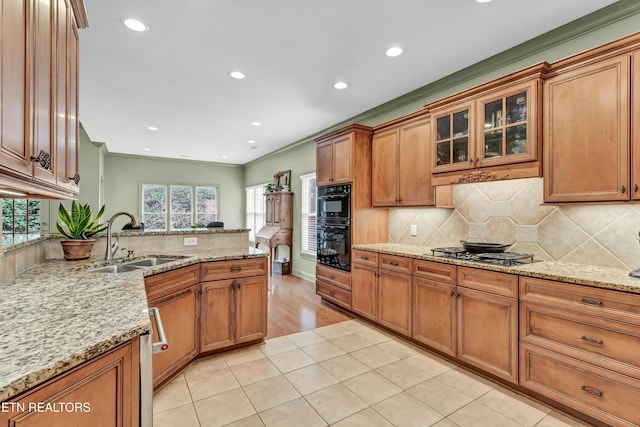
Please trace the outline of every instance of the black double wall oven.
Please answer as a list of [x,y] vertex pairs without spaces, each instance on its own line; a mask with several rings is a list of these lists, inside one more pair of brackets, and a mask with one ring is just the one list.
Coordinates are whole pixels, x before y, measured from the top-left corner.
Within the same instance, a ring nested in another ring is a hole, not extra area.
[[351,214],[351,184],[343,184],[339,185],[317,187],[317,220],[316,229],[317,259],[318,263],[347,271],[350,271],[350,260],[351,238],[350,228]]

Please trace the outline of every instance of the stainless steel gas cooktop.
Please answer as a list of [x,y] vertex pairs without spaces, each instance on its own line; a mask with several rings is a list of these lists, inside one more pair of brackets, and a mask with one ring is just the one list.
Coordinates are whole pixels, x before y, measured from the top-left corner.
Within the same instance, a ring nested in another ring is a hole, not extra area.
[[461,247],[444,247],[440,248],[432,248],[431,251],[433,255],[438,257],[471,261],[504,266],[511,266],[534,262],[534,255],[525,253],[506,252],[490,253],[473,253],[468,251]]

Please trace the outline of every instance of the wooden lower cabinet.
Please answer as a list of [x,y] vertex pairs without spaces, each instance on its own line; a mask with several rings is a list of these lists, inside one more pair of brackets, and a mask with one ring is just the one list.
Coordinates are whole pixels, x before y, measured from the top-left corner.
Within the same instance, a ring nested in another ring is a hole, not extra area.
[[202,283],[201,327],[200,346],[200,351],[205,352],[219,349],[241,343],[260,339],[267,335],[267,276],[255,276],[242,278],[211,281]]
[[456,356],[457,352],[456,312],[456,286],[426,279],[413,278],[413,338],[418,341],[449,355]]
[[457,321],[457,333],[458,337],[457,352],[457,357],[461,360],[478,367],[485,371],[516,384],[518,380],[518,300],[484,292],[465,288],[458,286]]
[[377,313],[378,287],[378,275],[377,268],[356,264],[352,264],[352,310],[358,314],[373,321],[377,321],[378,317]]
[[521,385],[553,400],[614,426],[640,426],[640,412],[637,408],[640,397],[640,383],[636,379],[547,350],[522,342],[520,352]]
[[[149,306],[158,308],[163,322],[164,329],[169,345],[167,350],[159,353],[155,353],[153,357],[153,381],[155,386],[163,382],[199,354],[199,349],[200,285],[198,284],[149,302]],[[152,322],[154,338],[158,336],[155,327],[155,322]]]
[[[10,400],[15,404],[12,409],[18,409],[23,405],[26,411],[0,411],[0,427],[58,427],[81,426],[104,427],[135,427],[139,425],[139,339],[136,338],[72,370],[48,381]],[[61,410],[54,413],[44,410],[29,410],[30,405],[50,405]]]
[[411,336],[412,328],[411,308],[412,294],[412,283],[411,276],[379,269],[378,278],[378,293],[377,297],[378,315],[378,322],[382,325],[407,336]]

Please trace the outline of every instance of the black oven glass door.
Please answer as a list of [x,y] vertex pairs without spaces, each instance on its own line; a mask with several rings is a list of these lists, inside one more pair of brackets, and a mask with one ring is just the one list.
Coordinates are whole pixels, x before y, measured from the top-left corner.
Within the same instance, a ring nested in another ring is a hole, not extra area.
[[341,269],[346,271],[350,271],[350,250],[351,246],[350,239],[350,226],[348,222],[335,223],[329,223],[318,220],[317,227],[317,259],[318,263]]

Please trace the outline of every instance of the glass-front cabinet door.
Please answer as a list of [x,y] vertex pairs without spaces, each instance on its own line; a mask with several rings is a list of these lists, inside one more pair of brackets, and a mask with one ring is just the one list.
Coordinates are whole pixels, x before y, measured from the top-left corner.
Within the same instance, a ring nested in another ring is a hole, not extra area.
[[476,153],[479,167],[498,164],[503,164],[524,161],[535,160],[537,151],[534,143],[537,137],[536,121],[531,118],[536,116],[536,103],[531,101],[537,99],[537,88],[535,82],[495,92],[478,100],[479,117],[478,142]]
[[435,157],[434,172],[438,172],[465,169],[469,168],[473,158],[472,133],[473,128],[472,115],[472,107],[469,103],[443,112],[434,114],[435,120]]

